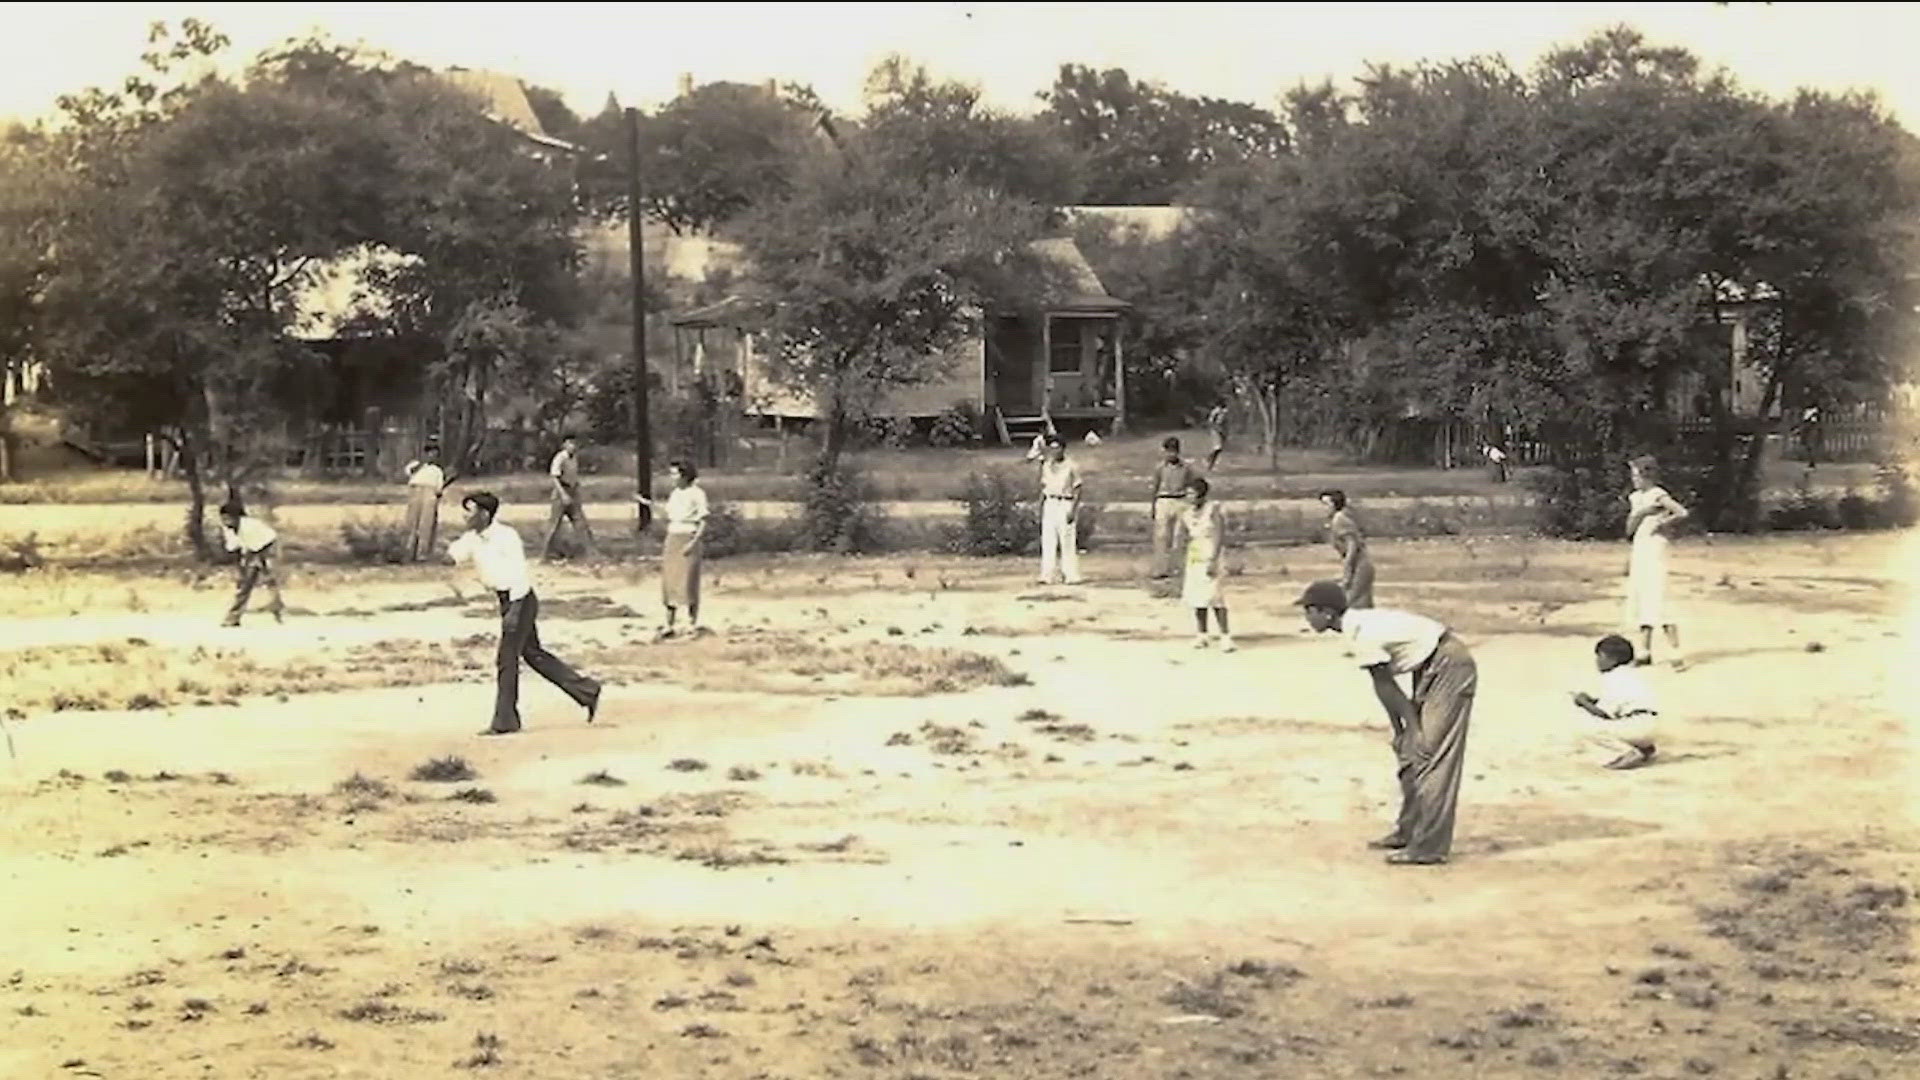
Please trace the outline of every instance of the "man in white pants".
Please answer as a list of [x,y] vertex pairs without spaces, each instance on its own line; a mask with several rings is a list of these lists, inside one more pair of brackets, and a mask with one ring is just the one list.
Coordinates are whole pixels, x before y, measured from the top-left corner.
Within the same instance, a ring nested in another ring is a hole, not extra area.
[[1028,450],[1028,460],[1043,456],[1040,468],[1041,496],[1041,567],[1039,580],[1043,584],[1053,584],[1057,573],[1069,585],[1081,583],[1077,546],[1077,512],[1082,490],[1082,480],[1076,466],[1067,460],[1064,441],[1056,434],[1051,434]]

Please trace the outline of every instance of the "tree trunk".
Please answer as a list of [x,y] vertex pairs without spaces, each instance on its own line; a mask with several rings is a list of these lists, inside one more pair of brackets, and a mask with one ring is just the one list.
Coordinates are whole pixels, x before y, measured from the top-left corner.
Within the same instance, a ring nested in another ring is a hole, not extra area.
[[820,461],[827,475],[837,474],[847,439],[847,411],[836,393],[829,401],[826,416],[822,418],[824,428]]
[[206,532],[204,517],[206,498],[200,448],[192,436],[190,427],[182,426],[178,457],[189,486],[190,504],[186,521],[186,535],[196,557],[210,563],[215,555]]

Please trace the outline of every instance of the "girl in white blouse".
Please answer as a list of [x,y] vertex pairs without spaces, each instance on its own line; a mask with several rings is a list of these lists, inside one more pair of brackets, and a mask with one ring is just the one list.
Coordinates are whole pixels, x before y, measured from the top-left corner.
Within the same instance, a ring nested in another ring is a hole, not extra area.
[[662,591],[667,620],[659,636],[666,639],[676,636],[676,618],[679,607],[687,608],[689,633],[696,636],[700,634],[700,581],[704,534],[709,515],[709,503],[706,493],[697,483],[698,473],[695,465],[683,460],[674,460],[668,466],[675,485],[665,504],[666,530],[662,553]]

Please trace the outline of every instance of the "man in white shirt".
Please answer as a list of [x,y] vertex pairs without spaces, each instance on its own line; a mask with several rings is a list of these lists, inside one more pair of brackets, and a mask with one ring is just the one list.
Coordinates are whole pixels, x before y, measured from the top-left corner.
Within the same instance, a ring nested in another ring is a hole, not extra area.
[[437,445],[428,443],[419,459],[408,463],[405,470],[408,493],[405,527],[407,538],[407,557],[409,561],[418,561],[433,553],[437,532],[437,518],[440,499],[449,481],[439,462]]
[[542,547],[542,558],[551,561],[553,545],[563,521],[571,522],[581,535],[586,553],[590,558],[595,552],[595,542],[584,511],[579,480],[578,443],[574,435],[568,432],[563,438],[562,445],[551,461],[549,472],[552,492],[549,526]]
[[1635,649],[1626,638],[1610,634],[1596,642],[1595,665],[1600,673],[1599,696],[1583,692],[1572,695],[1574,704],[1587,715],[1581,716],[1581,742],[1601,751],[1606,768],[1619,770],[1636,768],[1649,762],[1656,754],[1654,731],[1659,712],[1652,690],[1634,667]]
[[278,534],[266,523],[248,515],[239,500],[231,500],[220,508],[224,544],[226,551],[238,553],[239,570],[236,596],[222,625],[237,628],[248,605],[252,591],[263,580],[271,591],[270,610],[277,622],[284,622],[284,606],[273,564]]
[[[1315,632],[1338,631],[1350,642],[1360,666],[1369,673],[1377,696],[1391,723],[1403,803],[1394,831],[1369,845],[1392,851],[1386,860],[1393,865],[1433,865],[1447,862],[1453,836],[1467,730],[1477,686],[1477,667],[1468,649],[1444,625],[1422,616],[1390,609],[1348,610],[1346,594],[1335,581],[1312,583],[1297,601]],[[1412,695],[1402,691],[1396,676],[1411,675]]]
[[1082,492],[1082,478],[1076,466],[1067,460],[1064,441],[1056,434],[1050,434],[1028,450],[1027,459],[1042,458],[1040,469],[1041,501],[1041,557],[1040,584],[1053,584],[1057,573],[1069,585],[1081,584],[1081,577],[1077,547],[1077,514]]
[[450,544],[449,557],[456,563],[472,562],[482,583],[498,597],[501,613],[501,630],[497,653],[497,689],[493,720],[485,735],[507,735],[522,729],[518,708],[519,666],[521,660],[587,710],[589,724],[596,716],[602,688],[600,683],[577,672],[541,646],[537,630],[538,600],[532,587],[521,537],[512,527],[496,521],[500,500],[490,492],[477,492],[462,499],[469,531]]

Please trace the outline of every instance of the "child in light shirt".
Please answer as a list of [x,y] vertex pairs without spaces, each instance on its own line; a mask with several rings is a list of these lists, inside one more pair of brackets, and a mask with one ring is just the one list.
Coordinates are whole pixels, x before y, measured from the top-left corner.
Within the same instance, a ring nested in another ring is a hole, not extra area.
[[1600,675],[1597,695],[1579,691],[1573,695],[1574,704],[1586,714],[1578,718],[1582,745],[1601,751],[1606,768],[1618,770],[1636,768],[1649,762],[1656,753],[1654,734],[1659,711],[1652,691],[1635,667],[1635,649],[1623,636],[1607,635],[1595,645],[1595,662]]

